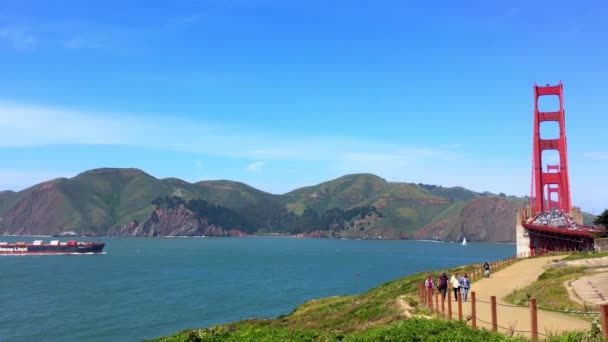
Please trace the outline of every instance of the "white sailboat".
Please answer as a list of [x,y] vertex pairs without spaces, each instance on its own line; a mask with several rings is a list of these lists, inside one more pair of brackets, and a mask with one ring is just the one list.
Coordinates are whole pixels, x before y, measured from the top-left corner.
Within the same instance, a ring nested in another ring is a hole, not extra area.
[[466,238],[467,237],[463,237],[462,244],[463,245],[467,245]]

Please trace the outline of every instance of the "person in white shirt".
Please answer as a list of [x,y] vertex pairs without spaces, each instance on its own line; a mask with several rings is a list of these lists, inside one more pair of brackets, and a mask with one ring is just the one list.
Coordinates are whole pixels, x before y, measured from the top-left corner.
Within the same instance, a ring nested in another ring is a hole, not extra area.
[[460,286],[460,278],[458,274],[459,273],[454,273],[451,278],[450,281],[451,284],[453,288],[455,300],[457,301],[458,299],[458,294]]

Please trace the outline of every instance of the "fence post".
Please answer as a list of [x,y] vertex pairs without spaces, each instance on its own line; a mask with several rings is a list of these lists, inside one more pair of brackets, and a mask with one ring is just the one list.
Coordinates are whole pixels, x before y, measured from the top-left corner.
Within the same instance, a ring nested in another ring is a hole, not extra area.
[[[441,308],[442,314],[442,318],[445,318],[445,301],[443,297],[442,296]],[[443,296],[443,292],[441,295]]]
[[432,291],[431,289],[427,289],[427,294],[426,292],[427,300],[427,305],[431,312],[433,311],[433,304],[432,295]]
[[537,312],[536,299],[531,297],[530,302],[530,309],[531,329],[531,339],[534,340],[538,340],[538,331]]
[[451,293],[447,293],[448,301],[448,320],[450,320],[452,319],[452,315],[451,300]]
[[476,329],[476,296],[475,291],[472,291],[471,294],[471,312],[472,318],[471,316],[472,322],[472,328],[475,329]]
[[424,284],[419,282],[418,291],[419,302],[422,303],[424,302],[423,291]]
[[439,290],[435,291],[435,310],[438,314],[439,312]]
[[491,296],[491,309],[492,327],[492,331],[497,332],[497,320],[496,301],[496,296]]
[[458,300],[458,320],[462,321],[462,292],[460,291],[459,290],[457,298]]
[[602,331],[605,337],[608,338],[608,304],[604,304],[600,306],[600,319]]

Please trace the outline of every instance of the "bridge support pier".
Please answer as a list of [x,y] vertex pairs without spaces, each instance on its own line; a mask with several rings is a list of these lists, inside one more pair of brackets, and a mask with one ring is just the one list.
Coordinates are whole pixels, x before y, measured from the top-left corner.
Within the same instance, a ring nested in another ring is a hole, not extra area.
[[530,238],[527,231],[522,224],[522,210],[518,210],[516,216],[516,251],[517,255],[530,255]]

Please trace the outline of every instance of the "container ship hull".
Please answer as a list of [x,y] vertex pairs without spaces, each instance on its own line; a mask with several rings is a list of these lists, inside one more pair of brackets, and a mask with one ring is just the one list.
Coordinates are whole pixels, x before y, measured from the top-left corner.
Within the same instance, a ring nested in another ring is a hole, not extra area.
[[6,243],[0,243],[0,255],[43,255],[66,254],[97,254],[102,253],[105,243],[79,242],[80,243],[64,244],[44,244]]

